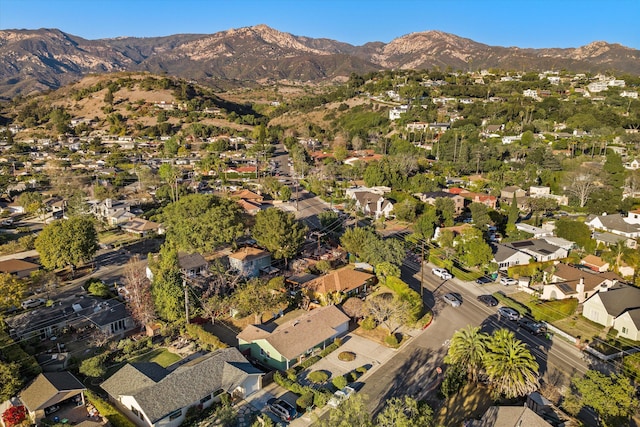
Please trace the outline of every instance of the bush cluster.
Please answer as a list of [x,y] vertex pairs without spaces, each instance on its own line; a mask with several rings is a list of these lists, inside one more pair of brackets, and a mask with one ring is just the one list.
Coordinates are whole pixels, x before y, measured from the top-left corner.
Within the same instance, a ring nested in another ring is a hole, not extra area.
[[186,324],[186,331],[189,336],[197,341],[200,346],[201,347],[206,350],[211,350],[223,348],[227,347],[218,337],[205,330],[202,326],[195,324]]
[[356,356],[356,354],[352,352],[348,351],[343,351],[338,354],[338,359],[342,361],[351,361],[355,360]]

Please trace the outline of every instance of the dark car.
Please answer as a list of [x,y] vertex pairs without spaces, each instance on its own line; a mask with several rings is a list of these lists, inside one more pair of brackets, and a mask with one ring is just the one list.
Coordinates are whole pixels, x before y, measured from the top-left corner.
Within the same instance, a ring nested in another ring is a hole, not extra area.
[[482,285],[494,282],[494,280],[489,276],[480,276],[476,281],[477,284]]
[[493,307],[498,305],[498,300],[494,297],[491,295],[486,294],[484,295],[480,295],[477,297],[478,301],[479,301],[483,303],[487,306],[489,307]]
[[545,334],[547,331],[546,325],[542,322],[538,322],[533,319],[524,317],[518,320],[518,325],[523,329],[534,335],[538,335]]
[[268,406],[271,412],[275,414],[279,417],[284,421],[290,421],[297,416],[297,412],[295,407],[282,399],[269,399]]

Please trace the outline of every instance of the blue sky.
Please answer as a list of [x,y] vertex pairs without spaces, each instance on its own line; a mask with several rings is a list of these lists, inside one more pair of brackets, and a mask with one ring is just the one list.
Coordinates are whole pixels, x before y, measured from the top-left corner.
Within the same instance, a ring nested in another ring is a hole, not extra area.
[[265,24],[278,30],[298,35],[318,38],[323,37],[358,45],[371,41],[389,42],[393,39],[412,32],[439,30],[451,33],[490,45],[529,47],[576,47],[600,40],[640,49],[640,0],[361,0],[90,0],[0,0],[0,29],[36,28],[54,28],[89,39],[129,36],[149,37],[185,33],[213,33],[234,28]]

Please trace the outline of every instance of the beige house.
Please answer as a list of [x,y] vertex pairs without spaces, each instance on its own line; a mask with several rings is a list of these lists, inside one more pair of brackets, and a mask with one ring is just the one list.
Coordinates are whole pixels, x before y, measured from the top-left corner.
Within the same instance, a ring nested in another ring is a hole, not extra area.
[[336,338],[348,333],[349,317],[333,304],[315,309],[280,325],[273,323],[257,325],[249,325],[237,336],[240,350],[244,355],[250,356],[276,369],[283,370],[287,369],[308,357],[314,355],[317,350],[322,349]]
[[635,339],[639,338],[640,298],[640,289],[630,286],[621,286],[604,291],[601,291],[595,294],[584,303],[583,310],[583,316],[590,320],[607,327],[613,327],[618,331],[619,335]]
[[20,392],[19,397],[21,401],[24,405],[32,421],[38,424],[46,415],[49,408],[69,402],[80,402],[84,405],[84,393],[85,387],[74,375],[66,371],[61,372],[48,372],[40,374],[30,385]]

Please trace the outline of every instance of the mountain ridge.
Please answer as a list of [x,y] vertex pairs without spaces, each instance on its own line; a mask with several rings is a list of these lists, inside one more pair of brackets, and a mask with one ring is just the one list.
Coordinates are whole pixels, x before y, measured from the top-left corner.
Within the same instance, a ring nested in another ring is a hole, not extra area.
[[163,73],[211,84],[225,80],[234,81],[280,80],[313,81],[326,80],[385,69],[415,69],[439,67],[466,70],[491,67],[520,70],[564,69],[576,72],[616,71],[638,74],[639,70],[640,50],[598,40],[576,48],[527,48],[492,46],[438,30],[410,33],[385,43],[376,41],[357,46],[326,38],[314,38],[282,32],[263,24],[231,29],[209,34],[179,34],[155,37],[124,37],[90,40],[55,29],[0,30],[0,97],[5,99],[56,88],[76,80],[87,74],[125,71]]

